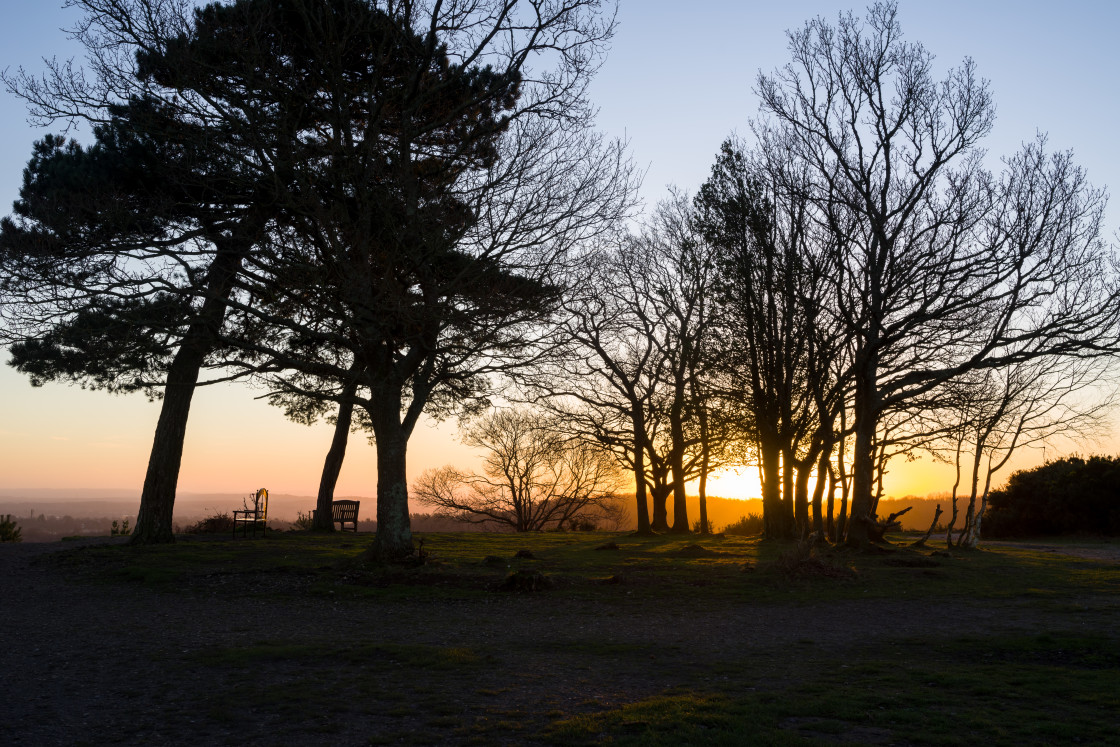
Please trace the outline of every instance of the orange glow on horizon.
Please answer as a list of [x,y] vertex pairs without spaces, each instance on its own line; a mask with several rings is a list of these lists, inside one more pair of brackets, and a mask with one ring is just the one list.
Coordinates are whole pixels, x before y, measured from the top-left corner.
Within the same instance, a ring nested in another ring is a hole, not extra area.
[[[24,489],[109,489],[139,496],[160,405],[139,396],[116,396],[55,384],[33,389],[19,373],[0,366],[0,410],[7,416],[0,424],[0,491],[9,494]],[[180,493],[242,493],[265,486],[275,495],[315,495],[333,431],[323,422],[309,428],[286,420],[279,410],[253,398],[259,392],[238,384],[200,388],[192,407],[179,483]],[[454,421],[438,424],[423,420],[409,443],[409,477],[415,480],[424,470],[449,464],[464,469],[478,469],[479,454],[461,443]],[[952,490],[954,467],[925,458],[910,462],[900,457],[889,464],[884,487],[885,497],[926,496]],[[363,434],[351,434],[348,452],[336,491],[339,496],[376,496],[376,453]],[[762,496],[756,466],[719,469],[708,478],[707,495],[744,500]],[[1043,463],[1041,451],[1026,450],[994,477],[993,488],[1002,485],[1013,471]],[[1095,445],[1094,453],[1118,453],[1114,438]],[[687,486],[690,496],[699,493],[695,480]],[[1051,448],[1047,457],[1060,458],[1059,449]],[[1077,452],[1072,443],[1065,451]]]

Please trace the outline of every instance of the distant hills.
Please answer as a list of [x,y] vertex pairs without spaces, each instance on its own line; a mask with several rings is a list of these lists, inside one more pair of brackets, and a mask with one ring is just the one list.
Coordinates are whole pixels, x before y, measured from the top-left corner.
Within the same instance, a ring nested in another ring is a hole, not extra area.
[[[12,514],[16,518],[42,514],[50,516],[71,516],[75,518],[98,517],[135,517],[139,508],[140,498],[138,491],[89,489],[85,490],[67,490],[41,489],[37,490],[0,490],[0,514]],[[226,513],[241,507],[251,494],[246,493],[180,493],[176,500],[173,520],[179,523],[185,523],[218,513]],[[299,512],[306,513],[314,508],[317,499],[313,496],[269,493],[269,517],[283,520],[295,520]],[[362,501],[360,514],[361,518],[373,518],[376,501],[375,497],[338,495],[339,499],[348,498]]]
[[[2,489],[0,493],[0,514],[12,514],[17,521],[41,515],[79,518],[135,518],[139,505],[139,491],[103,489],[34,489],[20,490]],[[176,502],[174,515],[176,523],[185,524],[218,513],[226,513],[241,507],[247,493],[181,493]],[[901,499],[883,499],[879,505],[881,518],[910,505],[914,508],[900,519],[905,529],[926,530],[932,520],[936,505],[940,503],[945,513],[941,520],[944,524],[948,519],[952,504],[944,497],[937,499],[909,496]],[[761,499],[743,500],[708,496],[709,519],[716,532],[750,513],[762,514]],[[278,520],[294,521],[300,512],[307,513],[315,506],[315,496],[272,493],[270,497],[269,516]],[[360,518],[374,519],[376,500],[373,496],[341,496],[337,498],[347,498],[361,501]],[[699,520],[698,497],[690,496],[688,500],[689,521],[694,524]],[[636,525],[631,501],[629,524],[631,528]],[[962,513],[967,503],[965,498],[957,500]],[[413,506],[414,512],[423,512],[425,507]],[[672,500],[668,507],[672,516]]]

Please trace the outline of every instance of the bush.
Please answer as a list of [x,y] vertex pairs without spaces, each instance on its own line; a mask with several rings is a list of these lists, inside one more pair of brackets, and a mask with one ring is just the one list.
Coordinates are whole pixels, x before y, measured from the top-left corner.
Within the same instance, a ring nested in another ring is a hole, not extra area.
[[723,533],[729,535],[748,536],[760,534],[764,531],[764,523],[762,515],[755,513],[751,513],[742,517],[738,520],[724,528]]
[[983,523],[983,535],[994,538],[1070,534],[1089,534],[1120,535],[1120,458],[1093,456],[1087,459],[1074,456],[1044,464],[1031,470],[1017,471],[1010,476],[1007,485],[990,493]]
[[313,516],[311,510],[306,513],[297,511],[297,519],[292,524],[292,529],[299,530],[311,530],[313,527]]
[[110,536],[127,536],[131,534],[131,529],[128,518],[124,518],[119,526],[116,520],[112,521],[110,533]]
[[827,578],[841,580],[848,580],[856,577],[855,571],[836,562],[834,558],[827,558],[810,542],[799,542],[796,547],[781,554],[773,564],[773,568],[788,579]]
[[13,521],[11,515],[0,515],[0,542],[22,542],[22,533],[20,528],[17,523]]
[[226,511],[221,513],[216,513],[197,522],[183,530],[188,534],[209,534],[232,533],[234,526],[234,521],[232,515]]

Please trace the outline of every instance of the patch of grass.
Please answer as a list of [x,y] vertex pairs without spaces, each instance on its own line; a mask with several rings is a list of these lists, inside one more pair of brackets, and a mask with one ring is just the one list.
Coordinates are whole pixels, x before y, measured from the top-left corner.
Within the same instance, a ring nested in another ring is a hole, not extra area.
[[[906,643],[889,658],[870,652],[844,658],[858,663],[823,668],[787,663],[786,686],[763,692],[746,692],[732,685],[718,691],[689,691],[659,695],[617,707],[555,720],[545,734],[552,742],[566,744],[601,743],[666,745],[688,743],[723,744],[813,744],[823,741],[866,743],[1041,745],[1057,742],[1103,744],[1114,740],[1120,725],[1120,642],[1102,637],[1064,633],[1035,636],[964,638],[930,648],[927,642]],[[743,662],[743,669],[759,670],[756,662]]]
[[774,734],[773,715],[759,704],[714,693],[688,692],[649,698],[598,713],[579,715],[554,722],[544,735],[551,741],[561,744],[582,744],[607,741],[622,745],[739,744],[761,743],[759,737]]
[[[938,598],[1004,599],[1032,597],[1062,603],[1081,594],[1120,593],[1120,564],[1060,555],[1008,544],[983,550],[954,551],[950,557],[930,557],[928,552],[899,547],[862,553],[844,548],[819,548],[807,553],[792,544],[751,537],[635,536],[617,532],[519,534],[509,533],[438,533],[422,535],[433,562],[416,568],[371,565],[362,559],[367,545],[350,537],[295,533],[272,534],[267,539],[187,538],[167,546],[100,545],[51,554],[49,561],[76,575],[109,582],[131,581],[171,591],[187,589],[219,593],[317,596],[384,599],[412,598],[436,601],[490,594],[513,572],[537,571],[555,584],[542,594],[596,598],[610,604],[629,603],[635,597],[652,600],[687,597],[701,604],[723,601],[780,602],[825,602],[845,599]],[[607,540],[619,546],[616,552],[597,551]],[[514,557],[518,550],[530,548],[534,559]],[[486,564],[486,557],[502,558],[501,564]]]

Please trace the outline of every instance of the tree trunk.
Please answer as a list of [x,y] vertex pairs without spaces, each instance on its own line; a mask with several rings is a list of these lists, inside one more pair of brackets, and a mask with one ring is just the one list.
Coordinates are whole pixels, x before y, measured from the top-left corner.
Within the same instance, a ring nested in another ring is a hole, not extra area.
[[[994,471],[991,466],[991,460],[989,457],[989,463],[986,475],[985,485],[981,497],[980,505],[975,517],[969,537],[969,548],[975,548],[978,544],[981,537],[982,520],[987,507],[987,498],[990,492],[990,487],[993,474]],[[999,469],[1007,461],[1006,457],[995,469]]]
[[317,498],[315,519],[312,527],[313,531],[334,532],[334,522],[332,518],[332,506],[336,484],[344,461],[352,418],[353,404],[352,400],[357,388],[356,381],[347,385],[337,416],[332,442],[325,460]]
[[782,473],[782,511],[785,528],[785,538],[793,538],[796,528],[794,504],[795,500],[795,474],[793,462],[788,453],[788,446],[781,451]]
[[974,523],[977,519],[977,504],[979,473],[982,457],[983,444],[982,440],[978,439],[973,462],[973,469],[971,479],[971,486],[969,502],[966,510],[964,526],[958,536],[957,547],[975,548],[976,542],[973,531]]
[[[671,532],[679,534],[686,534],[691,532],[688,522],[686,491],[684,465],[684,453],[685,449],[682,411],[683,403],[678,395],[670,411],[670,427],[672,440],[671,453],[671,473],[673,481],[674,511],[674,519]],[[678,392],[683,384],[678,382]]]
[[706,454],[702,458],[702,469],[699,480],[698,487],[699,494],[698,499],[699,503],[700,525],[700,530],[701,534],[711,534],[713,531],[710,525],[707,512],[706,499],[707,465],[708,460]]
[[660,484],[653,487],[651,491],[651,495],[653,506],[653,513],[651,525],[651,529],[655,532],[667,532],[671,529],[668,524],[668,520],[667,501],[670,490],[670,486],[665,484]]
[[988,491],[986,488],[981,498],[979,508],[974,517],[968,532],[965,537],[964,542],[962,546],[969,549],[975,549],[978,545],[981,535],[981,528],[983,515],[986,508],[986,502]]
[[634,408],[631,414],[634,431],[634,465],[637,530],[638,534],[645,535],[652,534],[647,496],[645,476],[645,462],[644,458],[645,438],[644,414],[640,406]]
[[144,482],[139,510],[130,544],[174,543],[173,511],[190,407],[204,353],[185,342],[176,353],[167,376],[162,405],[155,432]]
[[960,459],[963,446],[963,435],[957,443],[955,455],[955,480],[952,487],[951,499],[952,509],[951,516],[946,529],[946,543],[947,547],[952,548],[953,544],[952,534],[958,514],[958,497],[957,492],[959,488],[961,477],[961,464]]
[[400,421],[402,391],[398,388],[383,392],[376,403],[368,408],[374,431],[377,456],[377,524],[374,542],[369,552],[375,560],[390,561],[412,556],[413,550],[407,488],[407,452],[408,432]]
[[837,542],[837,525],[834,518],[835,504],[836,476],[835,472],[830,463],[827,468],[827,503],[826,534],[830,542],[834,543]]
[[763,517],[766,537],[773,539],[786,539],[788,535],[788,528],[781,498],[781,487],[780,450],[775,439],[765,435],[760,438],[759,448],[761,461],[762,479]]
[[852,468],[852,491],[846,542],[851,545],[860,546],[868,544],[871,539],[873,505],[874,439],[877,422],[876,367],[868,355],[857,373],[854,407],[855,411],[855,438]]
[[813,532],[822,538],[826,536],[822,508],[822,500],[829,475],[829,469],[831,446],[826,446],[822,451],[817,469],[817,479],[812,498],[812,506]]
[[790,460],[796,471],[796,475],[794,499],[795,512],[794,521],[798,538],[804,540],[809,532],[809,511],[808,482],[815,465],[813,461],[808,459],[798,462]]
[[877,449],[875,463],[875,479],[874,481],[875,489],[871,504],[871,516],[878,519],[878,506],[884,493],[884,479],[887,472],[886,468],[887,462],[887,444],[885,438]]
[[161,409],[154,436],[141,497],[139,511],[130,542],[134,544],[174,543],[173,511],[190,407],[200,370],[220,331],[236,275],[251,243],[230,241],[217,244],[214,258],[207,272],[205,300],[196,317],[191,321],[168,370]]

